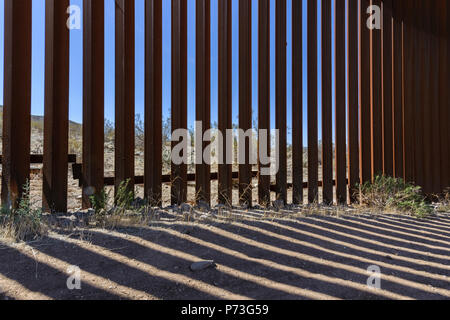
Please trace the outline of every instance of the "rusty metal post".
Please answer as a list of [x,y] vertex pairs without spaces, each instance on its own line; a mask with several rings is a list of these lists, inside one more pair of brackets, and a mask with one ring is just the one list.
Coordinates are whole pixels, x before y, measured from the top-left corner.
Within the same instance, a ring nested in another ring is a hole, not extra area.
[[322,26],[322,33],[321,37],[322,43],[322,123],[322,165],[323,197],[323,202],[328,205],[333,203],[333,136],[332,132],[333,128],[332,119],[332,45],[331,37],[332,33],[332,1],[328,0],[321,0],[322,2],[321,18]]
[[219,130],[223,136],[222,148],[219,147],[219,157],[224,163],[219,165],[219,181],[218,194],[219,203],[228,205],[232,205],[232,166],[228,161],[232,158],[226,145],[226,131],[232,129],[232,57],[231,53],[232,47],[232,31],[231,26],[232,4],[232,0],[224,0],[219,1],[218,16],[218,53],[219,57],[218,64],[219,75],[218,86],[218,110]]
[[146,0],[145,5],[146,14],[145,25],[145,95],[145,172],[144,182],[145,196],[151,205],[162,205],[162,0]]
[[67,212],[68,168],[68,123],[69,101],[69,30],[66,25],[67,17],[66,13],[70,0],[47,0],[45,4],[46,8],[45,68],[45,102],[44,135],[43,180],[43,188],[42,203],[44,210],[52,212]]
[[[211,128],[211,113],[210,109],[211,105],[211,90],[210,73],[211,67],[210,44],[210,0],[197,0],[196,3],[196,120],[202,123],[202,136]],[[201,141],[196,141],[196,152],[203,162],[196,165],[196,194],[199,196],[197,200],[204,201],[209,204],[211,201],[211,182],[210,177],[211,171],[210,166],[203,159],[203,152],[209,143]]]
[[302,57],[303,39],[302,32],[303,28],[302,5],[302,1],[292,1],[292,21],[294,21],[292,29],[292,114],[292,154],[293,204],[303,204],[303,61]]
[[383,15],[382,36],[382,98],[383,96],[382,105],[383,126],[382,130],[383,134],[383,149],[383,173],[388,176],[393,176],[394,170],[394,155],[393,132],[393,55],[393,41],[392,4],[392,0],[385,0],[382,4]]
[[104,0],[84,0],[83,5],[83,24],[84,22],[83,35],[83,177],[82,181],[83,189],[83,208],[91,207],[90,196],[95,195],[99,195],[103,188],[104,184]]
[[[239,3],[239,128],[246,132],[252,129],[252,52],[251,47],[252,39],[252,27],[251,0],[240,0]],[[241,205],[252,206],[252,165],[250,162],[251,157],[250,152],[250,146],[253,142],[252,135],[248,138],[240,136],[238,143],[240,147],[244,144],[245,156],[245,163],[239,163],[239,200]]]
[[32,0],[6,0],[4,6],[5,19],[4,54],[4,99],[3,122],[3,148],[2,171],[2,207],[16,208],[23,195],[23,188],[29,179],[30,169],[30,147],[31,121],[30,117],[31,109],[31,70]]
[[[444,90],[446,90],[447,94],[447,99],[443,107],[447,109],[448,110],[447,117],[447,123],[450,123],[450,100],[448,94],[449,91],[450,93],[450,64],[448,59],[450,54],[450,22],[449,24],[448,20],[450,17],[450,6],[447,2],[446,14],[447,13],[447,21],[444,32],[447,42],[446,40],[447,48],[447,63],[445,73],[446,71],[446,82]],[[450,170],[448,170],[447,180],[448,182],[447,184],[450,188]],[[448,140],[450,143],[450,129],[447,125],[447,134]],[[449,161],[450,159],[450,146],[449,148]]]
[[404,179],[409,182],[421,183],[423,181],[421,178],[423,171],[422,153],[423,143],[420,135],[421,130],[420,99],[420,90],[417,89],[419,83],[420,69],[418,64],[421,52],[418,51],[419,45],[419,34],[417,28],[417,19],[414,11],[416,2],[405,0],[400,3],[399,11],[403,12],[404,17],[403,30],[403,52],[404,94],[403,121],[404,127],[403,136],[404,142],[403,155]]
[[336,200],[338,204],[347,204],[347,180],[346,173],[347,169],[346,160],[346,90],[345,82],[346,76],[345,68],[346,64],[345,53],[345,0],[336,0],[335,15],[335,24],[334,28],[335,34],[335,66],[336,70],[335,75],[335,122],[336,156]]
[[282,200],[285,204],[287,201],[287,150],[286,146],[287,142],[287,125],[286,102],[286,0],[277,0],[276,5],[275,52],[275,74],[276,116],[276,129],[279,130],[279,167],[276,176],[276,182],[277,190],[276,194],[277,200]]
[[447,46],[449,40],[447,36],[448,15],[447,11],[450,6],[447,1],[441,1],[442,5],[439,9],[440,11],[439,15],[440,19],[439,32],[439,94],[440,92],[439,101],[440,114],[439,116],[440,120],[441,152],[441,177],[442,175],[440,192],[444,191],[448,188],[450,188],[450,179],[449,175],[450,171],[449,165],[450,161],[449,155],[450,151],[450,145],[449,136],[450,130],[448,124],[449,123],[450,109],[448,104],[449,98],[447,87],[448,85],[447,80],[448,64],[448,51]]
[[[187,1],[183,0],[172,0],[172,111],[172,131],[179,129],[187,129]],[[171,199],[172,205],[184,203],[187,199],[187,162],[177,165],[172,161],[171,173],[172,177]],[[172,140],[172,150],[181,140],[178,142]],[[187,158],[185,151],[181,151],[180,157]],[[181,142],[187,145],[187,141]],[[187,139],[187,136],[181,139]]]
[[[409,17],[404,26],[404,33],[405,49],[404,47],[405,63],[404,69],[405,75],[405,86],[410,85],[409,91],[413,95],[409,98],[405,88],[405,101],[404,120],[405,126],[404,130],[405,148],[404,154],[405,160],[405,180],[413,182],[423,187],[424,183],[424,157],[423,152],[424,148],[423,143],[423,123],[420,81],[416,79],[421,79],[422,73],[420,64],[423,58],[423,39],[420,29],[421,21],[417,11],[420,10],[419,5],[420,0],[416,0],[413,2],[405,1],[406,13]],[[414,150],[413,156],[414,160],[409,159],[409,151]],[[411,53],[407,48],[407,44],[413,49]],[[413,123],[408,122],[408,118],[414,118]],[[408,71],[411,66],[413,71]],[[413,164],[413,170],[410,169]]]
[[359,137],[358,114],[359,101],[358,100],[358,70],[359,66],[358,57],[358,1],[349,1],[347,6],[348,32],[347,52],[348,56],[347,75],[348,73],[347,84],[348,106],[347,116],[348,122],[348,175],[350,198],[351,202],[356,202],[356,197],[357,189],[356,187],[359,182]]
[[425,81],[420,81],[420,93],[421,113],[423,121],[423,129],[421,133],[423,138],[424,176],[423,184],[422,184],[424,193],[428,194],[432,193],[433,189],[432,158],[432,137],[431,132],[432,128],[431,107],[431,87],[430,83],[431,51],[431,44],[429,32],[431,22],[429,1],[421,1],[419,5],[421,9],[419,14],[421,22],[421,37],[422,41],[421,51],[424,52],[420,61],[421,75],[420,79],[425,79]]
[[437,195],[442,191],[441,188],[441,148],[440,123],[439,96],[439,40],[438,36],[439,28],[438,24],[439,22],[439,16],[438,12],[439,8],[439,2],[429,5],[429,15],[430,23],[428,32],[430,39],[430,96],[430,101],[431,133],[432,160],[431,164],[433,181],[432,186],[432,194]]
[[[370,68],[371,90],[371,110],[370,114],[371,118],[371,136],[372,170],[372,178],[383,173],[382,144],[383,139],[382,132],[383,123],[382,112],[382,98],[381,77],[382,73],[381,54],[381,30],[375,28],[375,29],[370,30],[370,60],[371,70]],[[371,0],[371,5],[375,5],[381,8],[381,0]]]
[[393,172],[393,176],[399,178],[404,178],[403,139],[403,113],[404,103],[403,95],[404,87],[403,56],[403,13],[401,9],[401,2],[397,1],[392,1],[393,23],[393,36],[392,40],[393,46],[393,80],[392,84],[393,106],[393,147],[394,151]]
[[134,191],[135,161],[134,157],[135,153],[135,0],[115,0],[115,192],[117,193],[120,184],[129,181],[127,187],[129,191]]
[[370,31],[367,27],[366,23],[367,15],[366,11],[370,4],[369,0],[360,0],[359,27],[359,58],[360,70],[359,74],[360,78],[359,83],[359,103],[360,107],[359,114],[360,142],[360,178],[361,184],[372,180],[371,147],[372,144],[371,137],[371,60]]
[[318,55],[317,52],[317,0],[308,1],[308,19],[307,23],[308,31],[308,47],[307,51],[308,61],[308,68],[307,72],[308,84],[308,200],[310,203],[314,203],[318,201],[318,124],[317,79],[318,75],[317,60]]
[[[261,130],[266,130],[269,135],[270,131],[270,0],[261,0],[258,4],[258,14],[259,18],[258,23],[258,128],[260,134]],[[270,176],[266,175],[261,175],[261,171],[271,166],[261,162],[258,145],[258,189],[259,203],[262,205],[270,205]],[[266,149],[269,154],[266,155],[270,157],[270,139],[267,139]],[[259,142],[261,138],[259,135]]]

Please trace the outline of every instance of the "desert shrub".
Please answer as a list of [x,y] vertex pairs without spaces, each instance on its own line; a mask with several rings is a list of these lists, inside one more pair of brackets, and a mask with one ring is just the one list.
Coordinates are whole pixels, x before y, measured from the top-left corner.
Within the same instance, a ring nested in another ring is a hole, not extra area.
[[440,212],[446,212],[446,213],[450,212],[450,188],[449,188],[444,191],[444,195],[441,197],[440,197],[437,209]]
[[115,127],[114,123],[106,119],[104,121],[104,139],[105,143],[114,143],[115,137]]
[[46,233],[47,229],[42,220],[42,210],[33,208],[30,196],[30,190],[29,181],[23,188],[23,195],[19,202],[18,207],[13,209],[3,207],[0,213],[0,228],[4,237],[11,238],[17,241],[22,241],[33,240],[40,237]]
[[41,120],[32,120],[31,123],[31,129],[39,132],[43,132],[44,130],[44,122]]
[[427,216],[432,212],[432,208],[428,203],[425,197],[423,196],[421,187],[406,182],[402,179],[384,176],[377,176],[373,182],[368,182],[359,187],[359,192],[360,202],[364,205],[380,209],[390,209],[404,213],[408,213],[419,218],[423,218]]
[[134,193],[129,187],[130,183],[130,179],[126,179],[128,180],[121,182],[118,188],[115,198],[115,206],[116,210],[114,211],[124,211],[132,209],[134,198]]
[[72,154],[81,155],[82,153],[82,143],[81,138],[77,137],[76,138],[70,137],[69,140],[68,145],[69,143],[69,153]]
[[[129,179],[120,183],[114,198],[114,203],[112,206],[108,206],[111,198],[110,193],[103,189],[98,195],[94,195],[90,197],[91,204],[94,211],[93,220],[97,226],[104,228],[111,228],[113,229],[122,224],[123,224],[124,220],[129,220],[136,217],[144,210],[135,203],[134,192],[129,186],[131,181]],[[137,220],[139,220],[139,216]]]
[[144,151],[145,143],[145,123],[140,114],[135,115],[135,143],[136,149],[142,152]]
[[[162,155],[163,167],[164,171],[170,170],[171,162],[171,118],[169,117],[162,121],[162,149],[163,157]],[[144,153],[145,139],[145,120],[139,113],[135,117],[135,140],[136,150]],[[113,124],[106,120],[109,127],[113,129]]]
[[90,200],[92,208],[94,211],[94,215],[93,217],[96,223],[103,225],[105,221],[107,213],[107,207],[110,196],[110,192],[107,192],[105,188],[104,188],[97,194],[90,196]]

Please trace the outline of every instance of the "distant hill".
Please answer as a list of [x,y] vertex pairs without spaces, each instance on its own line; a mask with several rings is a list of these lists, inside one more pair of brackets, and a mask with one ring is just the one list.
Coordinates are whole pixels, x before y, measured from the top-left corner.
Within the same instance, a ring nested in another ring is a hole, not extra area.
[[[43,131],[44,125],[44,116],[31,115],[31,123],[32,129],[40,131]],[[81,135],[82,129],[82,125],[78,123],[73,121],[69,121],[69,130],[72,136],[73,134],[77,135]],[[3,122],[3,106],[0,106],[0,130],[2,128]],[[1,134],[1,130],[0,131],[0,135]]]

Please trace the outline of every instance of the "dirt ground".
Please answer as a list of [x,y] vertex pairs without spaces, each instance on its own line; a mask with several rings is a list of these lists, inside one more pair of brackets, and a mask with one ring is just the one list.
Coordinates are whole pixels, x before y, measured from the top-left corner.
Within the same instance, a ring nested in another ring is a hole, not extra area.
[[[23,244],[0,243],[0,299],[195,299],[450,299],[450,214],[440,214],[424,221],[404,216],[366,214],[342,216],[321,215],[297,216],[280,214],[270,217],[260,210],[231,212],[226,216],[207,217],[202,221],[187,222],[172,211],[162,211],[158,220],[145,227],[132,227],[111,231],[92,229],[54,230],[41,240]],[[71,265],[81,268],[81,290],[69,290],[67,285]],[[381,272],[381,289],[373,289],[367,285],[370,266],[378,266]],[[194,272],[190,270],[191,263],[213,259],[217,267]]]

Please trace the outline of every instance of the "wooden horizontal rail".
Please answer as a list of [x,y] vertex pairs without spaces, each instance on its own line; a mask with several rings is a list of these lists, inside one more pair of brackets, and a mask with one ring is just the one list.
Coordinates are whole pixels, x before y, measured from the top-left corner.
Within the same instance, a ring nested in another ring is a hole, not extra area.
[[[41,154],[34,154],[30,155],[30,164],[42,164],[44,156]],[[67,163],[71,164],[77,162],[77,158],[76,154],[69,154]],[[0,163],[2,163],[3,157],[4,156],[0,155]]]
[[[81,172],[82,164],[73,164],[73,179],[80,180],[81,176]],[[115,177],[104,177],[104,186],[114,186]],[[134,179],[136,185],[144,185],[144,176],[135,176]],[[196,182],[196,174],[187,174],[187,182]],[[171,175],[162,175],[162,183],[171,183]],[[210,175],[210,181],[214,181],[218,180],[218,173],[213,171]],[[236,171],[232,173],[232,179],[235,180],[239,179],[239,173],[240,172]],[[257,179],[258,175],[258,171],[252,171],[252,177]],[[276,185],[271,185],[271,191],[276,193]],[[308,188],[308,182],[303,182],[303,189]],[[318,187],[323,187],[323,181],[318,181]],[[288,183],[287,185],[288,189],[293,187],[293,183]],[[336,181],[334,179],[332,182],[334,187],[336,185]],[[347,182],[348,185],[348,179]]]
[[[41,154],[33,154],[31,155],[30,156],[30,164],[43,164],[43,160],[44,156]],[[77,157],[76,154],[69,154],[67,163],[75,165],[77,161]],[[40,168],[30,168],[30,175],[38,175],[42,173],[42,169]],[[0,155],[0,164],[2,163],[3,157],[4,156]]]

